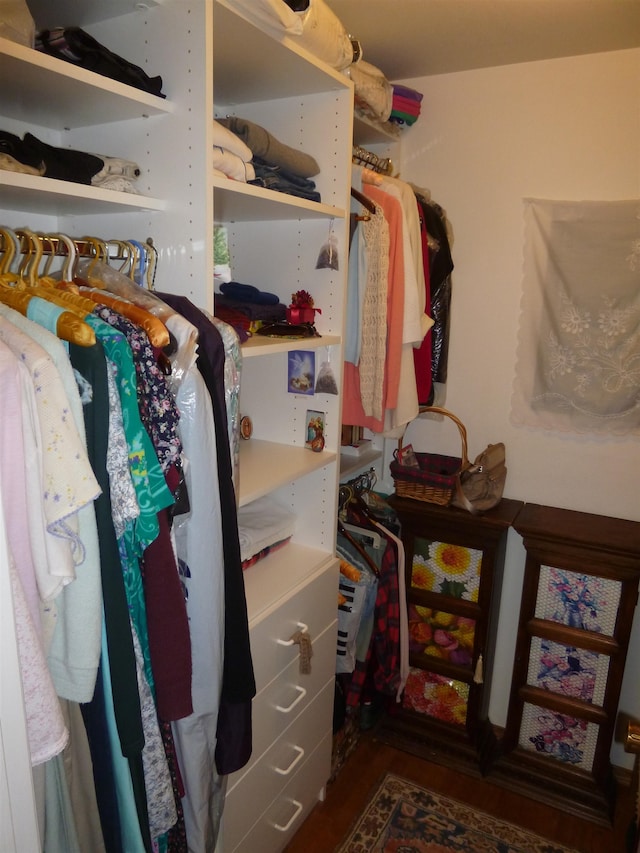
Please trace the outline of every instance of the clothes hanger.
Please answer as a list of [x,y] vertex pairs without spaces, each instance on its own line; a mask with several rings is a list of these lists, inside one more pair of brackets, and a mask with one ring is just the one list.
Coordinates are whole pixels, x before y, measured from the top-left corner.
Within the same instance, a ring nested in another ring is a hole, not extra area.
[[51,294],[56,292],[53,288],[42,287],[37,284],[39,264],[43,254],[43,245],[37,234],[26,229],[22,229],[15,232],[25,256],[19,267],[18,273],[3,274],[0,278],[0,301],[6,304],[53,332],[62,339],[83,346],[90,346],[96,343],[95,332],[82,318],[79,311],[74,306],[50,299]]
[[152,345],[159,350],[165,347],[170,343],[170,333],[166,326],[161,319],[133,302],[122,297],[116,296],[106,290],[93,287],[79,286],[80,293],[84,295],[95,304],[103,304],[121,314],[145,331]]
[[[372,214],[376,214],[376,206],[374,202],[358,190],[351,186],[350,192],[352,197],[356,200]],[[368,221],[371,216],[366,215],[355,217],[360,221]]]
[[378,550],[382,547],[382,537],[377,531],[350,523],[345,521],[340,522],[345,530],[371,541],[372,547]]
[[10,272],[14,259],[19,248],[19,242],[17,236],[14,232],[9,229],[4,227],[0,227],[0,234],[2,237],[2,249],[0,255],[0,275],[5,274]]
[[342,521],[338,520],[337,529],[339,534],[345,538],[365,561],[376,577],[379,577],[380,572],[378,567],[373,560],[363,547],[349,532],[345,527]]

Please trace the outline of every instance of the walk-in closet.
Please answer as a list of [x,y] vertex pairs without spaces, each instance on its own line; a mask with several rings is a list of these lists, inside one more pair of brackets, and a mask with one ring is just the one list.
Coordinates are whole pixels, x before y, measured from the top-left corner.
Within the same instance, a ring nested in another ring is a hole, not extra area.
[[[409,838],[399,798],[383,825],[365,819],[381,774],[409,769],[398,790],[457,799],[511,825],[571,853],[590,853],[625,834],[626,853],[636,853],[637,733],[640,717],[639,529],[640,269],[640,9],[626,0],[247,0],[0,0],[0,852],[14,853],[329,853],[435,841],[427,832]],[[346,791],[365,756],[367,793]],[[563,814],[598,828],[572,839]],[[531,826],[522,803],[558,818]],[[420,768],[435,768],[432,788]]]

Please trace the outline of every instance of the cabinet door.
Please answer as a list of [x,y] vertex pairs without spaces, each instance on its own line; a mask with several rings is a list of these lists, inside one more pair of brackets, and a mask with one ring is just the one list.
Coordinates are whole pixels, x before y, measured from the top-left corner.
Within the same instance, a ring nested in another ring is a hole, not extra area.
[[638,592],[637,546],[640,541],[640,524],[556,508],[527,504],[514,525],[523,536],[527,555],[511,694],[504,744],[505,757],[497,764],[497,772],[510,781],[515,774],[520,784],[525,773],[533,795],[541,799],[553,798],[569,811],[581,810],[596,819],[608,818],[614,803],[615,785],[609,758],[632,619]]

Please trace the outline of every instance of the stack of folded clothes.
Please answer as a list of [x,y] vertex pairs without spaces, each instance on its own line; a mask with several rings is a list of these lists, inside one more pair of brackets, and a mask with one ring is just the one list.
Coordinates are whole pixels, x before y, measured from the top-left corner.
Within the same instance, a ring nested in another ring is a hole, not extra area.
[[58,27],[51,30],[43,30],[36,34],[35,49],[80,67],[163,98],[162,88],[163,82],[160,76],[149,77],[143,69],[112,52],[87,33],[78,27]]
[[258,499],[238,510],[238,528],[242,565],[244,570],[273,551],[287,543],[293,534],[295,525],[295,515],[285,508],[280,506],[270,496]]
[[411,88],[398,84],[392,84],[393,89],[392,106],[390,117],[390,121],[397,124],[410,126],[414,124],[420,115],[423,96],[424,95]]
[[268,323],[284,320],[286,316],[286,306],[280,302],[277,295],[263,291],[251,285],[233,281],[220,284],[220,293],[215,293],[214,308],[214,313],[216,317],[232,326],[239,335],[241,342],[246,341],[255,327],[262,323]]
[[315,182],[310,179],[320,172],[319,164],[312,156],[298,149],[293,148],[281,142],[263,127],[243,118],[236,117],[218,118],[218,123],[232,132],[245,144],[252,154],[251,162],[255,171],[255,178],[247,182],[317,202],[322,199],[316,189]]
[[256,174],[251,161],[253,154],[250,148],[234,133],[222,124],[214,119],[213,124],[213,162],[214,172],[238,181],[247,182],[255,180]]
[[30,133],[25,133],[22,139],[14,134],[0,130],[0,169],[39,175],[50,178],[136,194],[140,192],[134,185],[134,181],[140,176],[140,167],[132,161],[53,146],[43,142]]

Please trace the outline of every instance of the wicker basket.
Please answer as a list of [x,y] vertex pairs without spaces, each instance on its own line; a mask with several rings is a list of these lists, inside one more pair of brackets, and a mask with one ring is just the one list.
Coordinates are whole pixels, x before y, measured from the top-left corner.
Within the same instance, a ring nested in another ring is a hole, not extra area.
[[[420,407],[420,413],[432,413],[441,414],[452,420],[458,428],[462,445],[460,457],[456,457],[429,453],[415,453],[420,467],[416,468],[401,465],[397,460],[397,450],[394,454],[394,461],[390,463],[390,469],[395,485],[395,491],[398,496],[445,506],[451,503],[460,474],[469,466],[467,451],[467,437],[466,430],[462,422],[448,410],[438,407]],[[399,450],[402,444],[402,439],[399,443]]]

